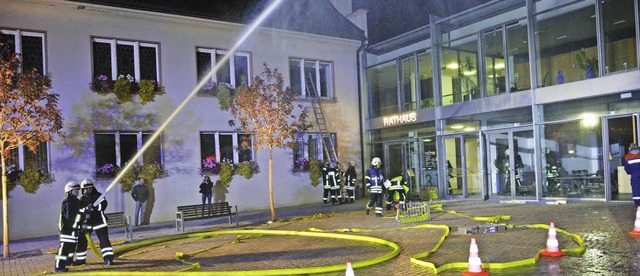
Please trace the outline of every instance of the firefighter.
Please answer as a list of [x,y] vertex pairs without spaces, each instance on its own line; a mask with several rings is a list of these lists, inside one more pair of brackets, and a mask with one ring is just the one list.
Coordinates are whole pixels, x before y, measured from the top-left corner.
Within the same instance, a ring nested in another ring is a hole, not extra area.
[[632,143],[629,148],[629,152],[625,156],[624,164],[624,168],[627,174],[631,176],[632,197],[634,201],[636,208],[640,205],[640,149],[636,143]]
[[345,183],[344,181],[346,196],[344,199],[344,203],[354,203],[355,199],[355,185],[357,178],[357,174],[355,168],[355,162],[353,161],[349,161],[348,166],[349,166],[345,173]]
[[334,205],[339,202],[341,203],[340,194],[341,185],[341,180],[340,171],[337,167],[336,163],[330,163],[327,169],[325,177],[326,177],[325,182],[325,190],[328,184],[330,190],[330,194],[332,205]]
[[370,193],[369,196],[369,200],[366,206],[366,214],[369,215],[371,208],[375,206],[375,211],[376,217],[382,217],[383,192],[384,188],[383,183],[384,179],[381,168],[380,169],[382,163],[380,158],[374,157],[371,162],[371,166],[368,171],[368,175],[364,177],[368,182],[366,186]]
[[[86,206],[86,218],[85,223],[82,228],[85,233],[90,237],[91,232],[95,231],[100,243],[101,253],[105,264],[110,265],[114,264],[113,257],[113,249],[109,240],[107,220],[104,214],[104,212],[108,204],[104,196],[97,206],[93,206],[94,203],[102,194],[96,190],[93,181],[89,179],[86,179],[81,182],[82,194],[83,192],[81,199],[83,206]],[[87,237],[84,235],[80,235],[79,238],[76,256],[76,261],[73,265],[78,265],[86,263],[87,247]]]
[[[395,205],[396,209],[403,208],[406,201],[406,193],[409,188],[406,182],[406,179],[403,179],[403,176],[398,176],[390,180],[391,185],[388,189],[387,194],[386,206],[387,210],[391,210],[391,205]],[[393,203],[399,204],[397,205]]]
[[71,262],[78,240],[79,229],[82,221],[81,204],[80,200],[77,198],[79,194],[80,186],[78,183],[71,181],[64,186],[65,197],[62,203],[59,220],[60,246],[55,257],[55,272],[68,272],[66,265]]
[[322,174],[323,194],[323,201],[326,205],[328,203],[331,191],[331,186],[329,182],[328,172],[330,167],[330,164],[327,160],[321,168]]

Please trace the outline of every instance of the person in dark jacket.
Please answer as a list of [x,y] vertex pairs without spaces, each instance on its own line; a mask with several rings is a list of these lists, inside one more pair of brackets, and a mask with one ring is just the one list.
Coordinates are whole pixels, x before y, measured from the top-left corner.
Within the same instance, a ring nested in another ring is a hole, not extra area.
[[640,149],[637,144],[634,143],[629,146],[629,152],[625,155],[624,162],[624,168],[627,174],[631,176],[632,197],[634,201],[636,208],[640,205]]
[[368,171],[368,175],[364,177],[368,182],[366,186],[370,193],[369,196],[369,200],[366,206],[366,214],[369,215],[371,208],[375,206],[375,211],[376,217],[382,217],[383,206],[383,193],[385,189],[384,184],[384,179],[381,167],[382,163],[380,157],[374,157],[371,162],[371,166]]
[[[202,205],[203,215],[204,217],[205,204],[206,200],[210,206],[212,197],[213,191],[213,187],[214,185],[209,176],[205,175],[202,182],[199,187],[200,191],[198,192],[202,194]],[[209,212],[211,212],[211,210],[209,207]]]
[[348,166],[349,166],[345,173],[345,183],[344,181],[346,196],[343,201],[346,203],[354,203],[355,199],[355,186],[357,179],[357,174],[355,168],[355,162],[353,161],[349,161]]
[[[86,218],[82,230],[90,239],[90,234],[95,231],[100,243],[102,257],[105,264],[110,265],[114,264],[113,257],[113,249],[110,242],[108,234],[108,226],[106,217],[104,212],[108,204],[104,196],[94,207],[94,203],[100,198],[102,194],[96,190],[93,181],[89,179],[86,179],[81,182],[82,195],[81,200],[83,206],[86,206]],[[76,261],[73,265],[78,265],[86,263],[88,241],[86,235],[79,235],[76,257]]]
[[78,183],[71,181],[64,186],[65,197],[62,203],[59,220],[60,246],[55,257],[55,272],[65,272],[69,270],[65,266],[72,261],[74,252],[78,242],[78,236],[81,223],[82,222],[81,203],[77,197],[79,194],[80,186]]
[[140,221],[140,224],[145,224],[146,207],[146,203],[149,195],[148,188],[145,184],[143,178],[139,178],[136,185],[132,188],[131,195],[135,202],[134,214],[135,216],[134,223],[135,221],[135,226],[138,226]]

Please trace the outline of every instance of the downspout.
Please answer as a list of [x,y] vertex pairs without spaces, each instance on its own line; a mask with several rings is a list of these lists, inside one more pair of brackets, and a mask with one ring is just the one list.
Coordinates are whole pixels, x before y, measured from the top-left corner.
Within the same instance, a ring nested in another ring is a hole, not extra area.
[[[361,153],[360,157],[361,161],[361,171],[364,173],[361,177],[364,184],[365,165],[366,164],[364,158],[364,148],[365,144],[364,139],[365,135],[364,130],[364,125],[362,101],[362,91],[363,87],[362,82],[363,63],[364,51],[367,45],[367,41],[366,37],[361,40],[361,46],[357,49],[356,54],[357,81],[358,101],[359,126],[360,136]],[[361,194],[364,198],[365,192],[365,185],[363,184],[361,187]]]

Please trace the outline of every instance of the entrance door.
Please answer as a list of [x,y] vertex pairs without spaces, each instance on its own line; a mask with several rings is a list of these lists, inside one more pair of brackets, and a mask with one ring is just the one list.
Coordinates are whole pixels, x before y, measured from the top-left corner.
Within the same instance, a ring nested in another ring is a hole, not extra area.
[[444,189],[447,197],[469,197],[473,195],[482,195],[481,152],[479,145],[479,138],[477,134],[464,134],[452,136],[443,137],[445,154],[444,165],[442,169],[446,171],[441,179],[446,186]]
[[513,129],[491,132],[487,132],[486,146],[487,152],[487,164],[489,176],[489,188],[491,195],[496,196],[521,197],[534,197],[537,191],[535,182],[534,161],[534,149],[533,130],[524,128],[526,129]]
[[623,165],[624,156],[628,153],[628,148],[631,143],[638,143],[638,120],[639,114],[607,117],[603,118],[603,145],[608,145],[604,150],[605,155],[609,156],[604,163],[604,183],[609,185],[610,189],[604,191],[608,200],[621,200],[628,201],[632,200],[630,181],[629,177],[624,170]]
[[419,167],[419,142],[415,139],[409,139],[401,142],[393,142],[385,143],[385,155],[384,176],[389,179],[392,179],[398,176],[402,176],[409,188],[408,197],[411,198],[418,195],[419,189],[417,180],[420,174]]

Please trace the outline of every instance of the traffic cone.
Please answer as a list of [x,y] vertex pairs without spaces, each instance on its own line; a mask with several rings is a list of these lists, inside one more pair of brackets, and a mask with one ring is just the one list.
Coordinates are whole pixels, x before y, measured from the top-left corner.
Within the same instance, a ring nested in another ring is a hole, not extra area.
[[556,231],[554,226],[554,222],[550,222],[550,225],[548,237],[546,245],[546,249],[541,252],[541,255],[545,256],[556,257],[562,256],[566,254],[560,250],[559,247],[559,243],[556,236]]
[[352,263],[351,260],[347,260],[346,265],[346,271],[345,276],[355,276],[355,275],[354,271],[352,267]]
[[491,275],[487,272],[483,272],[481,259],[480,258],[478,252],[478,248],[475,237],[471,237],[470,251],[468,265],[468,270],[463,272],[462,275]]
[[629,232],[629,234],[636,238],[640,237],[640,206],[637,207],[636,217],[633,230]]

